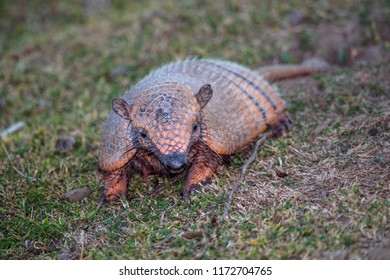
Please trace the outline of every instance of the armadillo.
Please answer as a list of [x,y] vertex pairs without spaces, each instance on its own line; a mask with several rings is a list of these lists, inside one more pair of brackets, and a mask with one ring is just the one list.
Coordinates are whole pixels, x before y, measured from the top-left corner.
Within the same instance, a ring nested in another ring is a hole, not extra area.
[[235,153],[250,143],[270,126],[278,137],[291,128],[291,122],[284,103],[277,91],[270,83],[275,80],[315,72],[318,68],[307,66],[284,66],[268,67],[255,71],[232,62],[208,59],[189,59],[169,64],[151,72],[120,98],[112,100],[112,109],[103,128],[99,159],[99,168],[103,176],[104,185],[101,200],[105,202],[114,201],[127,194],[130,175],[138,172],[146,182],[149,176],[155,174],[171,177],[179,176],[186,177],[182,192],[186,196],[208,183],[218,167],[224,163],[224,158]]

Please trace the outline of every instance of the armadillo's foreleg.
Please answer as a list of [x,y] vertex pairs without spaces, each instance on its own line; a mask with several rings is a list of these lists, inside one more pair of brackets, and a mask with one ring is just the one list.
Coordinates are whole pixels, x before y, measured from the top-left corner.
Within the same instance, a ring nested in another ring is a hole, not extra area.
[[211,150],[206,145],[202,143],[192,149],[189,159],[192,163],[182,192],[183,196],[186,197],[194,191],[199,190],[203,186],[209,184],[214,173],[215,173],[219,166],[223,164],[223,160],[221,156]]
[[105,202],[118,201],[120,196],[127,194],[127,190],[129,179],[128,171],[127,171],[125,167],[119,169],[111,171],[104,171],[103,174],[104,188],[100,199],[100,203]]

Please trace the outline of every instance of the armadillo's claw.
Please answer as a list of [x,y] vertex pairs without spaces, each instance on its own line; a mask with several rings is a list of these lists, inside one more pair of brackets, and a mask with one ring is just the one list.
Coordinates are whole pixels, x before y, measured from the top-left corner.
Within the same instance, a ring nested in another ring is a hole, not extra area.
[[195,195],[198,192],[205,186],[211,183],[211,179],[210,178],[206,178],[206,179],[199,183],[195,184],[185,185],[182,191],[182,194],[184,198]]
[[103,178],[105,186],[101,195],[99,203],[100,204],[107,202],[119,201],[121,196],[127,194],[127,188],[129,177],[125,169],[124,168],[112,171],[103,173]]
[[272,124],[272,129],[273,135],[274,137],[279,138],[286,132],[290,131],[292,127],[292,122],[288,114],[286,113],[285,112],[273,126]]
[[187,198],[194,195],[201,190],[203,186],[200,184],[192,184],[194,185],[186,186],[184,187],[182,191],[182,195],[185,200]]
[[108,202],[105,197],[104,193],[102,191],[102,193],[99,199],[97,206],[99,208],[101,208],[107,204]]
[[153,195],[158,193],[164,190],[166,187],[164,183],[160,183],[158,184],[152,189],[151,194]]
[[193,163],[191,166],[184,186],[182,192],[183,197],[185,198],[191,195],[195,192],[200,190],[204,186],[210,184],[212,176],[217,169],[223,162],[222,157],[214,152],[206,145],[200,142],[196,146],[195,144],[190,152],[195,154],[191,159]]

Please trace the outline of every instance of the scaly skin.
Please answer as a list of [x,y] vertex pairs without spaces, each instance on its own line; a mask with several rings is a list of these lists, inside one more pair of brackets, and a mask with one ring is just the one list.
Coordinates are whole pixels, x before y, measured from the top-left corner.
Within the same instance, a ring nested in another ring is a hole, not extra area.
[[[287,113],[283,102],[274,88],[256,72],[230,62],[210,60],[189,60],[171,64],[153,72],[124,95],[122,99],[113,100],[113,109],[105,125],[100,152],[99,164],[105,186],[103,190],[101,201],[115,201],[122,195],[126,195],[130,174],[140,173],[146,182],[149,175],[158,174],[169,177],[187,177],[182,192],[185,197],[208,182],[220,165],[224,162],[223,158],[236,152],[251,142],[269,127],[272,127],[275,136],[279,137],[291,128],[291,121]],[[276,67],[259,69],[267,79],[274,80],[318,71],[319,68],[303,66]]]

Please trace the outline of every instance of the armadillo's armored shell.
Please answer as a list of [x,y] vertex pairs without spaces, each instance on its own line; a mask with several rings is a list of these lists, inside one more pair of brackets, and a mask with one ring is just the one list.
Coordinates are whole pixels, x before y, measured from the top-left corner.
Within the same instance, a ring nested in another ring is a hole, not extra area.
[[202,72],[203,78],[207,75],[210,80],[215,93],[210,101],[204,109],[204,124],[206,131],[204,136],[204,140],[212,149],[220,154],[230,155],[249,143],[261,133],[266,130],[268,125],[272,125],[276,121],[279,114],[285,110],[285,105],[283,101],[279,96],[276,90],[261,77],[254,72],[240,65],[233,63],[224,61],[202,60],[198,63],[208,70]]
[[132,134],[133,134],[131,123],[130,121],[123,118],[113,112],[111,112],[103,128],[103,135],[101,140],[101,144],[99,158],[99,166],[101,170],[106,171],[111,171],[122,167],[131,159],[132,159],[136,152],[134,148],[133,138]]
[[[129,91],[122,97],[130,104],[141,103],[144,94],[148,93],[153,88],[158,90],[152,94],[163,94],[168,94],[175,98],[189,98],[188,92],[195,94],[204,84],[210,84],[213,91],[213,97],[202,110],[202,127],[201,138],[211,149],[220,154],[229,155],[246,145],[276,121],[278,117],[285,109],[285,105],[275,89],[270,86],[262,77],[255,72],[237,64],[225,61],[211,60],[186,60],[167,65],[152,72]],[[120,168],[124,165],[135,155],[136,151],[133,147],[133,131],[129,121],[120,117],[112,112],[104,128],[100,157],[100,168],[108,171]],[[153,124],[154,118],[142,119],[141,104],[138,105],[133,113],[135,127],[148,127],[142,123]],[[157,129],[145,129],[150,132],[156,131],[150,137],[156,147],[163,144],[159,141],[158,133],[170,133],[166,126],[160,129],[157,125]],[[193,107],[182,106],[174,110],[189,110]],[[157,110],[156,103],[150,101],[151,108]],[[185,127],[176,130],[186,131]],[[178,142],[186,140],[182,137]],[[159,88],[164,89],[160,93]],[[175,113],[180,115],[179,111]],[[182,134],[178,133],[177,137]]]
[[203,59],[201,60],[187,60],[167,65],[152,73],[146,78],[160,79],[163,77],[168,77],[172,79],[176,77],[181,77],[177,81],[185,83],[196,91],[205,84],[210,84],[213,91],[213,95],[211,99],[203,109],[202,138],[208,145],[211,149],[220,154],[229,155],[246,145],[266,129],[268,125],[272,125],[276,121],[279,114],[285,110],[285,105],[275,89],[270,86],[261,76],[247,68],[232,62]]

